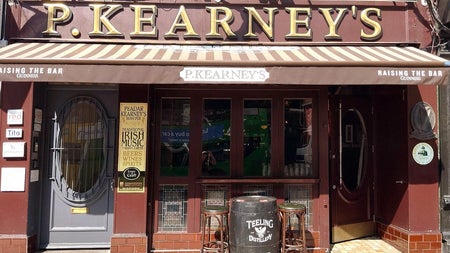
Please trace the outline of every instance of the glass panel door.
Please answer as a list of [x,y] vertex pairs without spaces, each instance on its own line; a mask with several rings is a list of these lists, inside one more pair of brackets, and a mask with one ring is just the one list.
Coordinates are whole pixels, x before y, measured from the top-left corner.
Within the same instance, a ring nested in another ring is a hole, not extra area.
[[202,140],[202,176],[226,176],[230,175],[230,145],[231,131],[230,127],[231,119],[231,99],[206,99],[204,102],[203,117]]
[[187,176],[189,171],[188,169],[189,163],[189,142],[190,106],[190,99],[170,99],[162,99],[161,129],[160,162],[161,160],[160,169],[160,176]]
[[313,175],[312,166],[312,99],[288,99],[284,101],[284,122],[285,126],[284,131],[284,168],[283,175],[287,177],[308,177]]
[[244,100],[244,124],[243,134],[244,138],[244,147],[243,151],[244,153],[243,176],[271,176],[271,168],[270,164],[271,154],[271,130],[270,126],[271,120],[271,112],[272,108],[271,104],[271,100],[267,99],[263,100],[248,100]]

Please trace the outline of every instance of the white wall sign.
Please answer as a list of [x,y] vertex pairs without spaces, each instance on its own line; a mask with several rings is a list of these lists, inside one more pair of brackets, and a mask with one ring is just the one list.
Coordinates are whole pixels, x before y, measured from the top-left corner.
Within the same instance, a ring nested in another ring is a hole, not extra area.
[[0,191],[4,192],[7,191],[24,191],[25,189],[25,168],[23,167],[3,167],[2,169],[1,167],[1,172]]
[[23,125],[23,110],[21,109],[14,109],[12,110],[8,110],[7,113],[7,124],[10,125]]
[[412,155],[415,162],[421,165],[426,165],[430,163],[433,160],[434,156],[434,151],[432,147],[427,143],[422,142],[417,144],[416,144],[414,148],[413,147]]
[[25,157],[25,142],[5,142],[3,143],[3,147],[2,154],[3,158],[21,158]]
[[213,67],[185,67],[180,73],[180,77],[185,81],[208,82],[224,82],[228,83],[251,82],[264,82],[270,77],[270,73],[264,68],[235,68]]
[[22,136],[23,130],[19,128],[7,128],[6,131],[6,138],[22,138]]

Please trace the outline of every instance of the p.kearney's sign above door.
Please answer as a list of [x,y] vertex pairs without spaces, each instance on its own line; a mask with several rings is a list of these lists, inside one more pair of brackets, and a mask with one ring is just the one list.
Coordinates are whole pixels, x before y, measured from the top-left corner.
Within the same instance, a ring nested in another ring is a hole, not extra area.
[[32,17],[32,21],[24,22],[19,36],[26,38],[53,37],[68,39],[113,39],[145,41],[190,41],[197,42],[201,41],[304,42],[336,41],[347,42],[395,42],[404,41],[407,37],[404,31],[406,19],[398,17],[407,15],[407,4],[398,4],[394,5],[384,3],[379,6],[369,3],[354,5],[327,5],[313,6],[309,4],[289,6],[276,4],[243,5],[207,4],[186,4],[182,5],[162,3],[155,4],[145,3],[96,3],[82,2],[54,3],[22,2],[22,17]]
[[[210,39],[234,39],[238,37],[238,33],[249,40],[258,38],[258,27],[271,41],[274,39],[274,24],[278,15],[289,15],[289,22],[282,22],[289,26],[289,33],[285,34],[285,39],[310,40],[313,32],[311,25],[313,18],[313,14],[322,16],[328,29],[328,33],[323,35],[327,39],[340,39],[341,36],[338,31],[339,26],[344,20],[349,12],[349,8],[320,8],[316,10],[306,7],[285,7],[283,11],[276,7],[262,7],[263,14],[254,7],[243,7],[245,18],[248,22],[246,27],[240,27],[239,31],[232,29],[231,25],[235,19],[235,15],[230,8],[223,6],[206,6],[203,11],[210,15],[200,15],[200,17],[208,16],[209,30],[204,36]],[[191,19],[196,17],[189,14],[184,5],[179,5],[176,16],[166,15],[158,15],[158,11],[165,11],[154,5],[148,5],[132,4],[127,7],[134,12],[133,22],[134,26],[132,31],[128,31],[130,37],[158,38],[158,31],[157,20],[163,17],[172,25],[163,31],[163,37],[167,39],[178,39],[182,30],[184,38],[200,39],[201,37]],[[120,4],[88,4],[92,12],[93,29],[88,32],[89,36],[124,36],[124,32],[117,29],[114,24],[113,17],[123,11],[124,6]],[[381,16],[381,8],[365,8],[361,10],[357,10],[356,6],[350,6],[353,19],[360,21],[359,30],[361,40],[376,40],[382,35]],[[72,9],[66,4],[43,4],[48,11],[47,30],[43,31],[43,35],[61,35],[57,30],[57,24],[70,23],[73,13]],[[72,36],[79,36],[81,31],[77,28],[72,28],[71,32]],[[219,27],[223,30],[224,34],[219,34]],[[334,18],[333,13],[337,13]],[[252,26],[255,24],[259,27]]]

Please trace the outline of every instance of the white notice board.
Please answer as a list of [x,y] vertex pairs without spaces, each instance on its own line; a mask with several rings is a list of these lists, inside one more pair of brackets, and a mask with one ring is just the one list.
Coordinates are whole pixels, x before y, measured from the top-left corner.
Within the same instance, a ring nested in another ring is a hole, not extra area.
[[0,191],[4,192],[9,191],[25,191],[25,167],[3,167],[2,166],[1,171]]

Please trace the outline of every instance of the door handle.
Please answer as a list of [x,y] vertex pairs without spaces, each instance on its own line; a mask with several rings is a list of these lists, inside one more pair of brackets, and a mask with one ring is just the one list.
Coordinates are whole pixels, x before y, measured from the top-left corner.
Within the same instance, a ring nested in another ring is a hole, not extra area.
[[114,192],[115,188],[115,182],[114,178],[108,178],[108,179],[110,182],[110,186],[109,186],[112,192]]
[[397,184],[405,184],[406,182],[402,180],[398,180],[394,182]]

